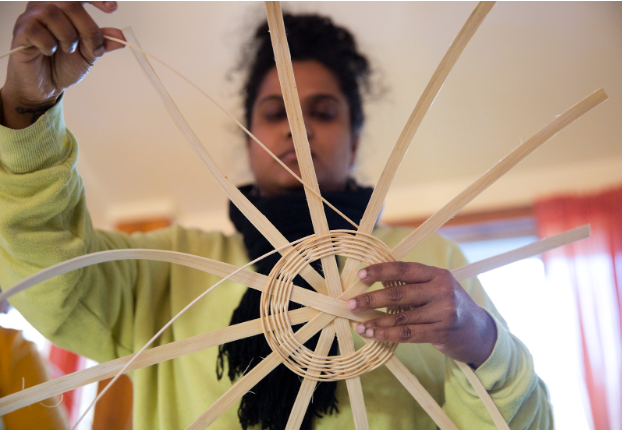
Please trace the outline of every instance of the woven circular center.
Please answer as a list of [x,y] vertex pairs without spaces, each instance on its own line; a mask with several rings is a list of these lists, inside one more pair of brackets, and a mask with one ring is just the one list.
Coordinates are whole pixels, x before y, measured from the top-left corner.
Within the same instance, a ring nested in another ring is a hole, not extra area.
[[[384,243],[370,235],[366,235],[346,230],[335,230],[324,236],[312,235],[296,245],[293,250],[283,256],[270,273],[267,286],[262,295],[260,308],[263,330],[270,347],[282,357],[284,364],[297,374],[315,380],[338,380],[351,378],[370,371],[384,363],[392,356],[397,344],[389,342],[370,342],[349,355],[319,356],[296,339],[288,315],[289,303],[293,288],[293,280],[309,263],[325,257],[337,255],[358,260],[366,266],[395,260]],[[389,313],[396,313],[400,309],[390,309]],[[394,284],[384,284],[385,289]],[[350,283],[357,279],[345,280]]]

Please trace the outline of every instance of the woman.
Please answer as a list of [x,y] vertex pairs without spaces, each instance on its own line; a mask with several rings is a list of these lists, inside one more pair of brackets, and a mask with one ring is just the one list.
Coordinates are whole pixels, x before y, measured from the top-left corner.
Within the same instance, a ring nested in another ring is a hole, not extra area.
[[[53,5],[31,4],[17,22],[12,46],[35,45],[11,57],[2,97],[3,106],[0,153],[3,170],[0,178],[2,257],[1,285],[9,285],[43,267],[86,253],[123,247],[172,249],[240,265],[272,249],[234,207],[230,215],[240,234],[232,236],[186,230],[178,226],[148,235],[129,236],[93,230],[86,209],[81,179],[75,170],[76,140],[63,125],[61,91],[82,79],[99,56],[120,46],[102,38],[102,34],[123,37],[117,29],[99,29],[79,3]],[[370,338],[405,343],[396,352],[458,425],[465,428],[493,426],[487,413],[462,374],[448,357],[470,363],[514,428],[548,428],[550,421],[546,390],[533,371],[528,351],[508,334],[501,319],[475,279],[460,286],[447,270],[465,263],[457,248],[434,235],[406,257],[407,263],[386,263],[368,267],[357,274],[364,282],[401,281],[403,286],[364,294],[347,302],[353,312],[393,305],[416,308],[401,314],[357,325],[357,332]],[[45,335],[60,345],[102,362],[136,351],[180,309],[218,278],[178,266],[143,261],[110,263],[61,276],[14,298],[14,305]],[[370,193],[349,179],[363,118],[359,88],[369,70],[366,59],[358,53],[350,33],[321,17],[285,17],[293,63],[315,168],[323,195],[356,221],[360,219]],[[231,386],[232,381],[270,352],[261,335],[205,351],[135,372],[135,428],[184,428]],[[245,90],[246,120],[252,132],[287,165],[299,174],[265,24],[255,35],[256,48]],[[248,144],[255,184],[242,190],[289,240],[312,234],[310,220],[301,215],[284,217],[282,213],[306,214],[306,203],[298,183],[252,142]],[[282,366],[212,425],[216,428],[284,428],[299,383],[297,377]],[[157,341],[162,344],[254,318],[258,315],[257,294],[231,282],[218,289],[183,316]],[[435,428],[434,424],[384,367],[362,376],[367,410],[372,428]],[[321,384],[305,417],[305,428],[353,427],[344,383]],[[392,247],[409,232],[402,229],[376,228],[374,234]],[[117,8],[112,2],[94,2],[95,6],[108,13]],[[268,259],[257,266],[258,272],[267,273],[275,262]],[[328,211],[330,228],[342,228],[339,219]]]

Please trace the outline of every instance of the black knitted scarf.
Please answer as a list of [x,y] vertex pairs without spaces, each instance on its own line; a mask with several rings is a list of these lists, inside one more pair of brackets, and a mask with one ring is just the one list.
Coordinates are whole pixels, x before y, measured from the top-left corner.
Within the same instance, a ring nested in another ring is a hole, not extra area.
[[[243,397],[238,413],[243,430],[260,423],[262,429],[279,430],[286,428],[289,412],[293,405],[302,382],[300,377],[281,364]],[[261,196],[254,185],[239,187],[243,194],[262,212],[290,242],[314,233],[304,190],[299,188],[287,194],[267,197]],[[263,334],[220,345],[217,363],[217,375],[219,379],[223,376],[226,359],[228,366],[228,377],[233,381],[244,373],[253,369],[261,360],[272,352]],[[323,197],[356,223],[360,222],[374,189],[360,187],[350,180],[344,191],[322,193]],[[275,249],[231,202],[228,215],[239,233],[243,234],[245,246],[251,260]],[[310,430],[313,416],[319,417],[338,411],[335,396],[336,382],[323,382],[318,385],[304,417],[301,429]],[[249,288],[232,316],[230,326],[258,318],[261,292]],[[324,207],[330,230],[354,228],[331,209]],[[276,253],[256,263],[256,272],[268,275],[281,256]],[[311,349],[315,349],[319,337],[319,332],[304,345]],[[311,288],[302,278],[298,277],[293,281],[299,286]],[[337,355],[337,342],[333,341],[329,355]],[[313,262],[315,269],[322,274],[319,262]],[[301,306],[292,303],[290,310]]]

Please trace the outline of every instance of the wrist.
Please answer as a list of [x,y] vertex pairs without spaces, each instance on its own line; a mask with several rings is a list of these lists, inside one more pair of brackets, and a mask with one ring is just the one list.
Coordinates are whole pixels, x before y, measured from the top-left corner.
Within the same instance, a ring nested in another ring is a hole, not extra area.
[[49,98],[34,101],[25,99],[14,94],[10,88],[3,88],[0,92],[0,96],[2,104],[2,108],[0,112],[0,125],[13,129],[23,129],[28,127],[33,124],[51,108],[56,104],[60,97],[60,94]]
[[483,311],[484,316],[484,321],[480,338],[479,346],[477,350],[479,354],[477,358],[467,364],[475,370],[485,363],[492,354],[497,340],[497,329],[496,324],[491,316],[487,312]]

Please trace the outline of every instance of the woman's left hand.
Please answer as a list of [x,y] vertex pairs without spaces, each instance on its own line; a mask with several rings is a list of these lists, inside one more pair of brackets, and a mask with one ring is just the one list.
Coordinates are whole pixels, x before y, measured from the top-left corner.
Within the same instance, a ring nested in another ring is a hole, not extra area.
[[417,263],[403,262],[392,262],[372,265],[359,271],[358,276],[360,280],[371,285],[375,282],[400,282],[405,284],[359,295],[347,301],[347,306],[351,311],[356,312],[379,308],[398,306],[408,309],[399,313],[361,323],[356,326],[357,333],[374,340],[395,342],[430,343],[448,357],[466,363],[476,368],[485,362],[492,352],[497,336],[495,323],[486,311],[476,304],[448,270],[438,268]]

